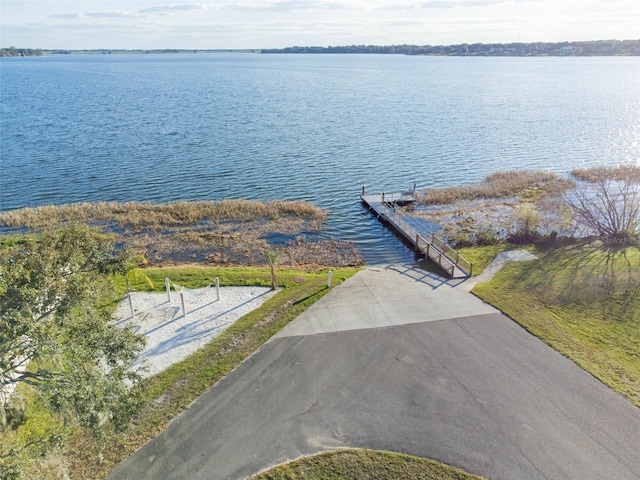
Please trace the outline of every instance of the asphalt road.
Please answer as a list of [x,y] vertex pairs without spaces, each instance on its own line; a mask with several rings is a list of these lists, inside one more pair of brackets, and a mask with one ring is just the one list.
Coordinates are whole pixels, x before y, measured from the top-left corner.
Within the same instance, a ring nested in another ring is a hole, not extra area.
[[[158,436],[113,470],[109,479],[241,479],[276,464],[301,456],[339,447],[363,447],[398,451],[435,459],[493,479],[640,479],[640,410],[498,312],[436,321],[424,307],[422,315],[430,321],[275,338],[199,399]],[[426,304],[418,295],[431,295],[450,303],[478,300],[466,293],[457,294],[401,274],[393,291],[384,290],[385,303],[392,301],[396,291],[407,312]],[[376,289],[361,287],[360,283],[375,287],[372,274],[358,275],[346,286],[367,295]],[[319,305],[315,314],[346,297],[332,292]],[[388,286],[390,271],[379,276]],[[408,295],[409,283],[421,294]]]

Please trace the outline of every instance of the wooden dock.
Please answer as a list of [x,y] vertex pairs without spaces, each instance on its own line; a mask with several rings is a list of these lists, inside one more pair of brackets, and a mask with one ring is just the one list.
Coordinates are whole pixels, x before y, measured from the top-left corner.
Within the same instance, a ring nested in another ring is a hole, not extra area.
[[396,208],[414,203],[415,199],[412,193],[385,193],[368,195],[364,193],[364,187],[361,199],[364,205],[380,220],[387,224],[415,248],[416,254],[425,256],[433,261],[452,278],[463,278],[472,276],[473,265],[464,258],[441,238],[432,232],[428,231],[416,221],[413,221],[410,217],[402,216],[396,213]]

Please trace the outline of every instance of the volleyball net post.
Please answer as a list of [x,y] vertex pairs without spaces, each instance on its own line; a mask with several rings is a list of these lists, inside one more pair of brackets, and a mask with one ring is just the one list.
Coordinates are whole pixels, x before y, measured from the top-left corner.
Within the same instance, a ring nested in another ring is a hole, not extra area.
[[183,317],[185,318],[187,317],[187,313],[185,305],[184,295],[181,291],[180,293],[180,297],[181,305],[183,313]]

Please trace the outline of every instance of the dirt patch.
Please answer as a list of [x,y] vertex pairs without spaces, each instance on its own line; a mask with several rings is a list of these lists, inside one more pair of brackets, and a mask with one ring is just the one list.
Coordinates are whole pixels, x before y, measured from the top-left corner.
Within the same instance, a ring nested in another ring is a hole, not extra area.
[[[292,225],[275,224],[271,222],[267,225],[255,226],[244,224],[233,232],[209,232],[186,230],[175,232],[132,234],[122,236],[123,243],[135,250],[143,253],[151,265],[160,266],[181,263],[204,263],[214,265],[266,265],[264,251],[270,249],[284,248],[288,250],[295,263],[309,265],[315,264],[337,266],[358,266],[363,264],[363,260],[354,243],[333,239],[329,240],[319,239],[319,233],[295,234],[305,230],[303,225],[298,225],[298,230]],[[265,237],[265,232],[277,232],[295,238],[284,242],[271,243]]]

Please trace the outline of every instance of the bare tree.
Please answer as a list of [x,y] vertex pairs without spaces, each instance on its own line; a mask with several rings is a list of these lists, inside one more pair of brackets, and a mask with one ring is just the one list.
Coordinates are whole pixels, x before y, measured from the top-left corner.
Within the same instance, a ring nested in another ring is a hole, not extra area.
[[635,238],[640,234],[640,184],[630,177],[617,179],[599,177],[586,182],[582,181],[564,196],[564,201],[572,212],[577,223],[600,236],[609,239]]

